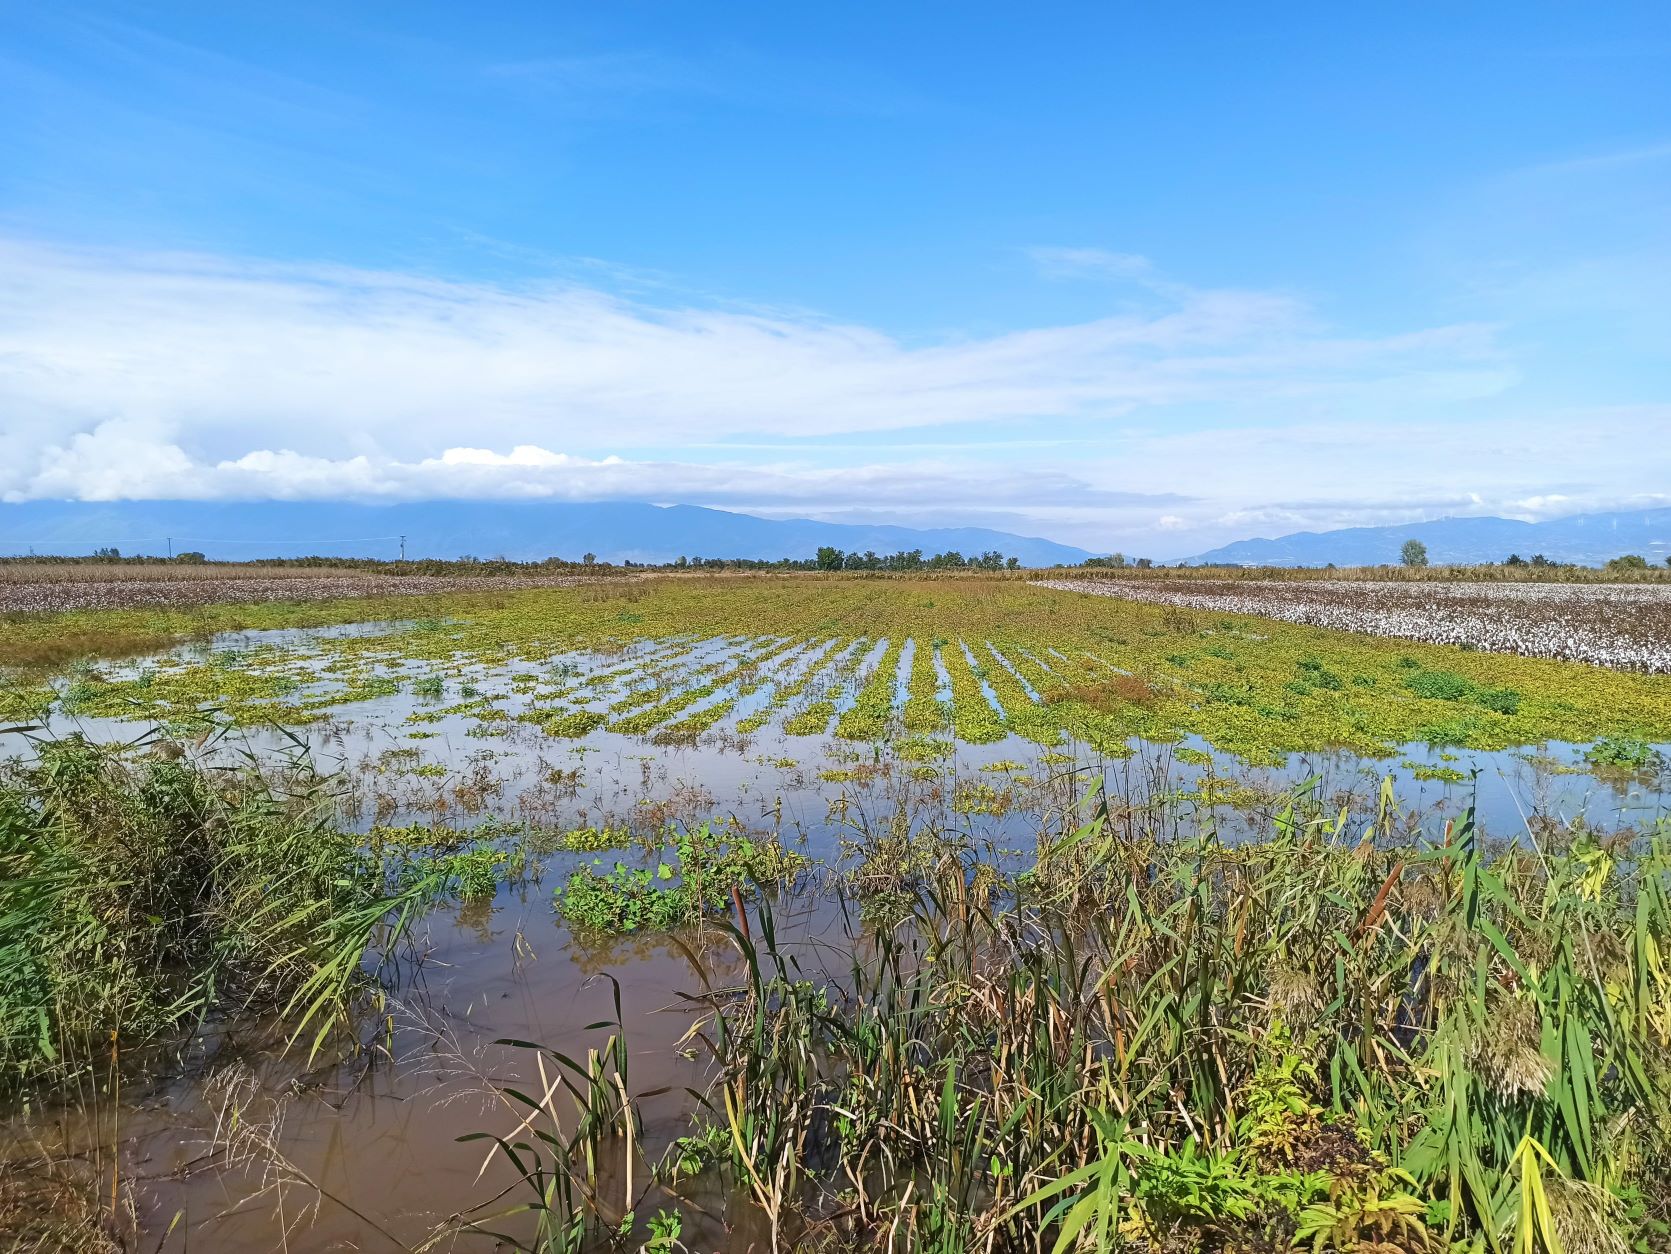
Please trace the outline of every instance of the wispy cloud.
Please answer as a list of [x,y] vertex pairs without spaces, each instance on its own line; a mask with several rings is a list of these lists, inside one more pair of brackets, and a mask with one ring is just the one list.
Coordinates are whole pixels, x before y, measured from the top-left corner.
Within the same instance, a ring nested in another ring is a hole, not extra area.
[[219,460],[277,446],[324,458],[352,452],[414,462],[457,444],[460,431],[478,432],[495,448],[534,444],[587,455],[748,437],[846,435],[1053,417],[1110,425],[1135,412],[1183,404],[1241,406],[1253,401],[1361,393],[1407,381],[1462,396],[1497,391],[1507,378],[1485,329],[1458,325],[1375,339],[1319,332],[1291,301],[1255,293],[1192,291],[1154,312],[911,347],[875,328],[799,316],[631,301],[575,283],[507,287],[330,267],[271,266],[202,256],[80,252],[16,243],[0,248],[0,403],[6,414],[0,492],[33,496],[76,439],[87,449],[142,440]]
[[1157,277],[1155,268],[1148,258],[1139,254],[1112,251],[1100,248],[1037,246],[1027,249],[1027,254],[1044,276],[1055,279],[1100,278],[1113,278],[1125,280],[1151,280]]
[[1644,144],[1606,149],[1582,155],[1538,163],[1513,172],[1513,176],[1528,177],[1563,177],[1571,175],[1584,175],[1671,160],[1671,139]]
[[484,68],[486,78],[509,86],[607,108],[650,97],[696,97],[748,108],[789,108],[814,112],[878,117],[921,116],[944,112],[944,106],[906,85],[862,65],[839,60],[765,54],[735,44],[675,56],[651,47],[538,55],[491,63]]

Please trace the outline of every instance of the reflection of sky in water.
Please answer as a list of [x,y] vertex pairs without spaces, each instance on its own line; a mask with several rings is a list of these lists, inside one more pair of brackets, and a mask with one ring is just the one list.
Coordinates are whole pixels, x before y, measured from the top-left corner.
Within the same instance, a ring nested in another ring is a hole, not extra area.
[[[399,623],[231,633],[150,658],[105,666],[112,680],[203,665],[293,677],[296,686],[283,700],[320,710],[320,721],[295,727],[321,769],[343,772],[364,802],[348,819],[356,824],[525,819],[553,826],[624,824],[647,812],[687,820],[731,815],[747,825],[779,824],[816,856],[832,857],[855,812],[873,821],[900,808],[926,813],[961,782],[979,781],[1006,793],[1007,813],[955,815],[960,829],[996,844],[1030,844],[1043,815],[1055,817],[1103,780],[1110,794],[1137,806],[1171,795],[1175,821],[1212,822],[1227,839],[1258,836],[1286,790],[1315,777],[1332,810],[1368,815],[1388,772],[1403,807],[1438,825],[1471,803],[1486,834],[1511,839],[1533,815],[1609,828],[1650,823],[1668,808],[1667,779],[1590,773],[1579,745],[1490,752],[1411,745],[1392,758],[1371,759],[1346,751],[1291,753],[1280,767],[1251,767],[1190,736],[1178,745],[1131,741],[1131,757],[1109,757],[1069,742],[1052,751],[1014,735],[987,745],[957,744],[952,758],[926,764],[901,761],[873,743],[783,733],[781,723],[820,701],[846,713],[887,649],[888,641],[757,637],[677,638],[637,641],[614,653],[566,650],[486,662],[458,651],[437,660],[404,657],[398,639],[379,649],[376,638],[414,625]],[[574,741],[552,737],[519,716],[585,710],[617,715],[647,709],[706,684],[715,689],[670,716],[668,725],[729,703],[731,708],[701,736],[623,735],[602,728]],[[933,659],[939,701],[952,697],[940,650],[961,648],[988,703],[1002,708],[981,667],[1000,667],[1025,684],[1012,662],[979,642],[942,642]],[[148,723],[53,714],[51,734],[80,730],[99,740],[131,740],[148,732]],[[253,726],[230,734],[223,750],[293,751],[289,734]],[[907,640],[893,682],[895,710],[903,706],[918,641]],[[340,700],[343,691],[374,678],[397,681],[399,691],[366,699]],[[739,735],[737,724],[770,709],[780,690],[801,689],[757,731]],[[881,769],[833,782],[822,775],[866,765]],[[0,736],[0,753],[27,752],[26,739]],[[1427,771],[1461,771],[1461,781],[1417,777]],[[420,695],[419,679],[440,683],[440,695]],[[1199,794],[1208,779],[1220,804],[1207,805]],[[352,654],[332,649],[345,639],[357,642]],[[937,767],[938,779],[919,779],[925,765]]]

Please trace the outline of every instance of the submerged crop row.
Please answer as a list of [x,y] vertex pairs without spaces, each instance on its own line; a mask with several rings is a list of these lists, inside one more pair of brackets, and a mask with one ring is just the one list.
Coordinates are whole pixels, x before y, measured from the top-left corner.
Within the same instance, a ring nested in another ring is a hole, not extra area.
[[1028,584],[882,580],[754,579],[662,582],[521,593],[484,602],[459,597],[447,615],[374,633],[290,639],[249,648],[163,658],[135,668],[83,664],[53,681],[13,685],[0,706],[0,717],[20,720],[58,713],[168,721],[214,705],[245,721],[299,722],[367,702],[398,700],[413,726],[451,717],[519,720],[560,738],[594,732],[700,734],[712,727],[750,734],[774,725],[794,734],[877,740],[948,729],[967,742],[987,744],[1013,734],[1047,746],[1068,737],[1112,753],[1134,737],[1171,741],[1195,733],[1224,750],[1262,761],[1288,751],[1338,746],[1386,754],[1411,741],[1489,749],[1555,740],[1671,740],[1671,678],[1458,648],[1388,640],[1249,616],[1062,593]]

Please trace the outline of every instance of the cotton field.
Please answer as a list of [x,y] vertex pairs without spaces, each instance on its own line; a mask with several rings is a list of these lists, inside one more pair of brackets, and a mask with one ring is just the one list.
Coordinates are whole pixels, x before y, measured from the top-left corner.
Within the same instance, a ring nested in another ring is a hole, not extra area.
[[16,567],[0,572],[0,613],[35,613],[284,601],[319,601],[348,598],[438,594],[536,587],[565,587],[580,581],[575,576],[521,576],[514,581],[493,577],[407,575],[399,577],[353,572],[324,574],[302,569],[242,567],[233,575],[224,567],[116,567]]
[[1261,581],[1190,580],[1165,583],[1147,580],[1041,580],[1042,586],[1196,610],[1253,614],[1300,624],[1536,657],[1564,659],[1651,673],[1671,673],[1671,584],[1573,584],[1461,582]]

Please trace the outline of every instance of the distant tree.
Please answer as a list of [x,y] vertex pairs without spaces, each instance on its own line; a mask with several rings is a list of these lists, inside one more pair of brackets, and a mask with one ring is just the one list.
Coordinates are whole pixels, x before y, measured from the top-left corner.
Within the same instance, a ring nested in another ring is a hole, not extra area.
[[1145,557],[1136,559],[1135,565],[1139,569],[1151,569],[1153,564],[1151,559]]
[[179,564],[203,564],[207,561],[205,553],[198,551],[183,551],[175,556],[173,560]]
[[1010,570],[1016,570],[1020,568],[1020,561],[1016,556],[1011,556],[1006,559],[1006,568]]
[[1613,571],[1626,571],[1647,570],[1649,565],[1645,558],[1640,555],[1626,554],[1609,560],[1606,564],[1607,569]]
[[829,571],[840,570],[843,565],[844,556],[841,550],[834,546],[825,545],[818,548],[816,554],[816,565],[818,570]]
[[1518,554],[1510,554],[1505,560],[1503,565],[1510,567],[1523,567],[1528,565],[1525,559],[1521,558]]
[[596,554],[588,552],[583,555],[583,563],[588,566],[594,565],[596,561]]
[[1401,548],[1401,561],[1404,566],[1412,568],[1426,567],[1428,563],[1428,554],[1425,544],[1420,540],[1413,538],[1406,541]]
[[1544,569],[1554,567],[1556,563],[1542,554],[1534,554],[1530,560],[1529,565],[1534,568]]
[[93,560],[108,561],[116,561],[122,559],[119,549],[115,547],[101,547],[95,549],[92,554]]

